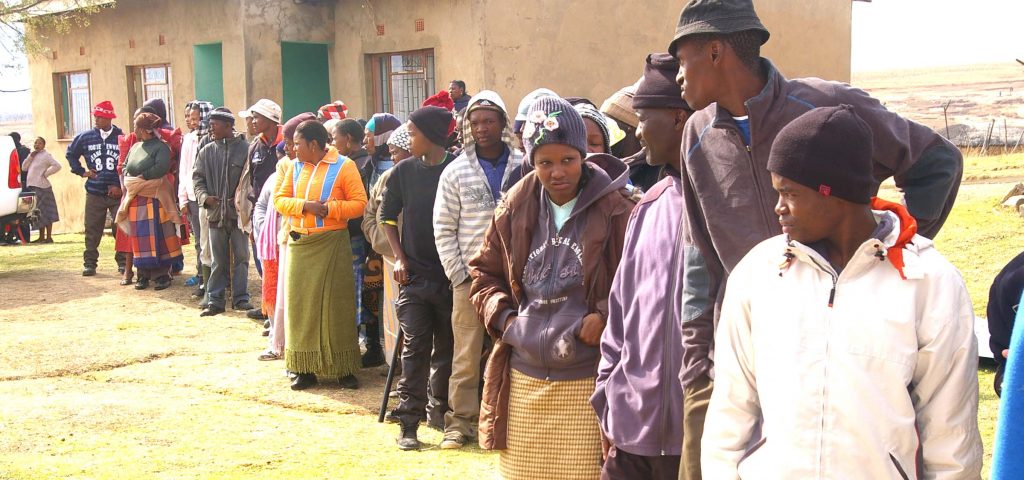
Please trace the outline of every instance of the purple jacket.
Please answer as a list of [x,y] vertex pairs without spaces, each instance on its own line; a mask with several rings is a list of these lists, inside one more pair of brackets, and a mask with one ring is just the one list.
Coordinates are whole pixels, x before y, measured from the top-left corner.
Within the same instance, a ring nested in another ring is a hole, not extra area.
[[682,189],[678,173],[672,173],[653,186],[633,211],[627,227],[623,255],[613,281],[609,298],[609,314],[601,342],[601,355],[595,392],[591,399],[603,431],[616,448],[640,456],[680,455],[682,446],[683,390],[677,375],[682,365],[683,345],[679,302],[682,296],[683,243],[680,222],[682,215]]

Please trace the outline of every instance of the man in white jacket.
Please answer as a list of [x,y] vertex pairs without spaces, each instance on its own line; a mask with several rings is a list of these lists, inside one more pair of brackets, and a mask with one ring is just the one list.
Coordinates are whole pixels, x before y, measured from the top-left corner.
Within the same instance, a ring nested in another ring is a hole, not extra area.
[[872,131],[850,106],[815,108],[783,128],[772,147],[767,167],[779,197],[775,210],[784,233],[760,243],[745,256],[730,276],[716,337],[715,382],[702,440],[702,469],[705,478],[813,479],[836,478],[890,479],[978,479],[982,462],[982,447],[977,425],[978,379],[972,306],[959,272],[923,237],[916,234],[916,222],[902,205],[871,198],[876,188],[871,172]]
[[483,90],[471,98],[461,125],[465,146],[461,155],[443,172],[439,182],[433,213],[433,230],[438,253],[453,290],[452,324],[454,339],[454,355],[449,387],[449,404],[452,410],[446,414],[444,441],[439,445],[444,449],[458,449],[475,436],[471,426],[472,420],[479,412],[480,363],[485,331],[470,298],[470,280],[467,264],[480,248],[498,200],[505,189],[511,173],[522,165],[522,153],[513,148],[510,124],[502,99],[493,91]]

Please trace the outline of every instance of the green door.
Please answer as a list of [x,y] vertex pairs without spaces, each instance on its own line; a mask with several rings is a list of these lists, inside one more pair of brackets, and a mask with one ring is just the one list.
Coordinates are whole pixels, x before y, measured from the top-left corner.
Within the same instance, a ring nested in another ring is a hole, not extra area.
[[217,107],[224,106],[222,44],[218,43],[194,45],[194,89],[196,99],[211,102]]
[[281,42],[283,103],[283,122],[302,112],[314,112],[320,107],[330,102],[328,44],[311,43]]

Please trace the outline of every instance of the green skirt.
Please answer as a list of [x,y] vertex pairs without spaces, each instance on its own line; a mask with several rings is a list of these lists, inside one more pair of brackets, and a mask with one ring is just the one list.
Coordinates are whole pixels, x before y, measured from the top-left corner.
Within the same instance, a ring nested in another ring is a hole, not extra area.
[[355,323],[355,286],[349,237],[346,229],[301,236],[298,240],[290,239],[287,247],[289,258],[286,275],[288,321],[286,325],[285,362],[290,372],[342,377],[355,373],[362,367]]

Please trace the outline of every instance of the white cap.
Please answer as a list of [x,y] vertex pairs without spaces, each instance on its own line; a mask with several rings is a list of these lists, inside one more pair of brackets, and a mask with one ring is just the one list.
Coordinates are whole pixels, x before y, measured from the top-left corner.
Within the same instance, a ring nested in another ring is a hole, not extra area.
[[281,123],[282,110],[278,104],[268,99],[260,99],[252,106],[247,110],[240,111],[238,115],[242,118],[250,117],[254,113],[258,113],[266,118],[279,124]]

